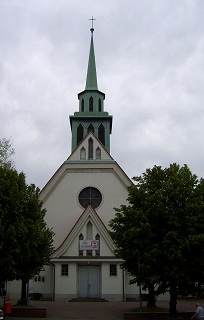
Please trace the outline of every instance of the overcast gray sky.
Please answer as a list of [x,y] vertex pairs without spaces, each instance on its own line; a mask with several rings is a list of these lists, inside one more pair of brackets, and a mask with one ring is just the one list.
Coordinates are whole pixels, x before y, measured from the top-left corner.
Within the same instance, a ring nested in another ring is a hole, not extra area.
[[74,0],[0,0],[0,109],[1,115],[0,138],[11,138],[15,152],[14,160],[18,171],[24,171],[28,183],[33,183],[42,188],[71,152],[71,133],[68,116],[78,110],[78,93],[84,90],[88,61],[91,22],[88,20],[93,16],[96,20],[94,24],[94,40],[99,90],[106,94],[105,109],[113,118],[113,129],[111,137],[111,154],[130,178],[142,174],[146,169],[158,164],[165,168],[175,161],[182,166],[185,162],[192,172],[204,178],[204,16],[204,0],[198,0]]

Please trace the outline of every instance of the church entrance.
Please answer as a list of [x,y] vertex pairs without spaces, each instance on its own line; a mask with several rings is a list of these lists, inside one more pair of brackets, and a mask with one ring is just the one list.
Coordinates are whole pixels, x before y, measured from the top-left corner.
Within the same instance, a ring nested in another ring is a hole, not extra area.
[[79,298],[99,298],[100,296],[100,267],[98,266],[79,266],[79,286],[78,284],[79,292]]

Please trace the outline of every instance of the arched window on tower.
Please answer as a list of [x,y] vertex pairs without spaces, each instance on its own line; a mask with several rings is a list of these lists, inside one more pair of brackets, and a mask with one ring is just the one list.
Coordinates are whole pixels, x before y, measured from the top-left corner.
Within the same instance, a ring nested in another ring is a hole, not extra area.
[[97,146],[96,153],[96,159],[101,159],[101,149],[98,147]]
[[105,147],[105,130],[103,125],[102,124],[99,126],[98,133],[98,138]]
[[77,146],[83,139],[83,126],[80,124],[77,128]]
[[86,151],[84,147],[82,147],[80,151],[80,158],[81,160],[85,160],[86,158]]
[[93,159],[93,140],[91,137],[88,141],[88,159]]
[[92,124],[91,123],[88,127],[87,133],[92,132],[94,133],[94,128]]
[[82,99],[81,104],[81,111],[84,112],[84,99]]
[[92,95],[89,99],[89,111],[92,112],[93,112],[93,99]]
[[98,111],[101,112],[102,110],[102,106],[101,99],[99,97],[98,104]]

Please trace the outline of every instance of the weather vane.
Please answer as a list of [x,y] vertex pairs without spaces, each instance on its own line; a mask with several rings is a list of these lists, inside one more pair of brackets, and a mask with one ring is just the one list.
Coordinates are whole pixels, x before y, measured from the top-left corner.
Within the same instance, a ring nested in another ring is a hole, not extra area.
[[94,30],[93,25],[93,21],[97,19],[94,19],[93,17],[93,15],[91,19],[88,19],[92,21],[92,28],[89,30],[93,33]]

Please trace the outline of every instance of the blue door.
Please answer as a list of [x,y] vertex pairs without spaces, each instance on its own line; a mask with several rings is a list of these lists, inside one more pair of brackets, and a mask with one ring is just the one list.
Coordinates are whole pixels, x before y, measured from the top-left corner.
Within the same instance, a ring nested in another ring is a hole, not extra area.
[[99,298],[100,296],[100,267],[98,266],[79,266],[79,298]]

